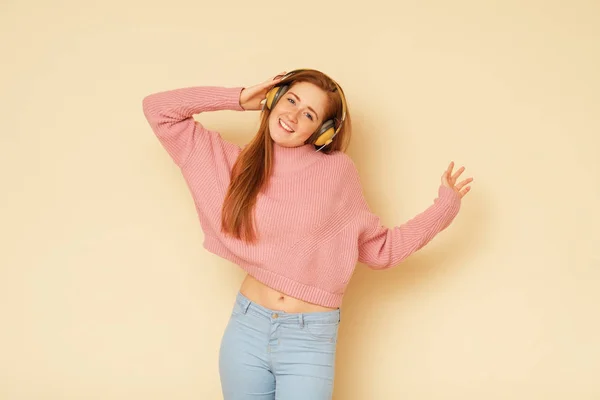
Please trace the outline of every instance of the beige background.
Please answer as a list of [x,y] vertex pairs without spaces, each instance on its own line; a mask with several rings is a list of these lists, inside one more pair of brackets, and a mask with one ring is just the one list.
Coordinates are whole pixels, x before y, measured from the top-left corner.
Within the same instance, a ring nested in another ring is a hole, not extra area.
[[[595,1],[549,2],[543,1],[370,2],[353,5],[339,1],[278,2],[122,1],[4,1],[0,4],[1,98],[1,127],[0,399],[221,399],[217,362],[219,341],[243,274],[237,267],[202,250],[202,235],[184,181],[149,129],[141,110],[141,98],[151,92],[190,85],[251,85],[282,71],[302,67],[318,68],[334,76],[345,88],[356,125],[350,153],[358,166],[369,203],[389,226],[401,223],[427,207],[435,196],[441,173],[451,159],[466,166],[476,181],[455,223],[426,248],[393,270],[376,273],[359,264],[345,299],[337,362],[335,399],[600,399],[600,216],[600,138],[600,4]],[[256,114],[223,112],[203,116],[201,120],[238,144],[246,143],[258,127]]]

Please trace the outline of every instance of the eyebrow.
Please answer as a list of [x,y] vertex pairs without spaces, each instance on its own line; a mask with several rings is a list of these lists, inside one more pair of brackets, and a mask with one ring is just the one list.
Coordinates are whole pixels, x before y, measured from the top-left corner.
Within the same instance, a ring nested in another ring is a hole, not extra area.
[[[311,107],[309,105],[307,108],[313,112],[316,116],[318,120],[319,118],[318,113]],[[295,93],[291,92],[288,92],[292,95],[300,102],[301,102],[301,100]]]

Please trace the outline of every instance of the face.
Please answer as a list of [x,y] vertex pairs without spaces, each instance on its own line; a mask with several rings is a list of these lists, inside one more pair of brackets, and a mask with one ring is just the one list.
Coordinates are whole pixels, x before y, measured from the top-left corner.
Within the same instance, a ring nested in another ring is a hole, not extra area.
[[295,147],[303,145],[306,140],[314,133],[323,122],[328,101],[327,94],[317,86],[308,82],[297,82],[292,85],[287,92],[282,95],[271,112],[269,118],[269,127],[271,138],[279,145],[285,147]]

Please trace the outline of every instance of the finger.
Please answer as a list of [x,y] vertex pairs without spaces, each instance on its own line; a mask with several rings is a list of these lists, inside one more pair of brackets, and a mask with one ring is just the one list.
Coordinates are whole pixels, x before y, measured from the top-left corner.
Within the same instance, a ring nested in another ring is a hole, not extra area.
[[281,79],[274,78],[273,79],[263,82],[260,86],[260,87],[262,90],[270,88],[276,85],[280,80]]
[[462,198],[463,197],[472,189],[470,188],[472,187],[468,186],[459,191],[460,194]]
[[450,164],[444,172],[443,172],[441,177],[442,183],[447,184],[450,177],[449,171],[450,172],[452,167],[452,163],[450,163]]
[[449,165],[445,173],[446,173],[449,178],[452,171],[454,166],[454,162],[452,160]]
[[455,186],[457,190],[461,190],[464,186],[473,181],[473,178],[469,178],[462,181]]
[[284,71],[277,75],[276,75],[272,78],[266,81],[265,84],[272,85],[281,80],[286,74],[286,72]]
[[460,168],[453,174],[451,179],[455,180],[465,171],[465,167],[464,166]]
[[279,75],[275,77],[264,82],[260,85],[260,90],[265,90],[275,86],[276,85],[281,81],[283,76]]

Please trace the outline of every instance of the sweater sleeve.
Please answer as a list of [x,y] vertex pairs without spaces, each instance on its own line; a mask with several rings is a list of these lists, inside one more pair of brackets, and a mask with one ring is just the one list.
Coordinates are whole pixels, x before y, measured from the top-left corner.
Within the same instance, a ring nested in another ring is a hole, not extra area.
[[364,230],[359,239],[359,262],[366,264],[370,269],[386,269],[396,265],[429,243],[438,233],[447,228],[459,212],[461,201],[459,195],[450,188],[440,185],[438,191],[438,196],[428,208],[403,224],[390,228],[381,225],[380,218],[369,211],[363,198],[363,215],[366,221]]
[[152,94],[145,97],[142,102],[144,114],[153,131],[167,152],[179,167],[183,167],[192,153],[198,151],[203,157],[222,158],[229,158],[239,153],[239,147],[222,139],[218,132],[209,130],[193,119],[193,115],[208,111],[228,110],[243,111],[238,101],[242,87],[230,88],[207,86],[171,90]]

